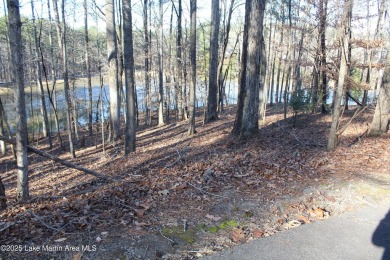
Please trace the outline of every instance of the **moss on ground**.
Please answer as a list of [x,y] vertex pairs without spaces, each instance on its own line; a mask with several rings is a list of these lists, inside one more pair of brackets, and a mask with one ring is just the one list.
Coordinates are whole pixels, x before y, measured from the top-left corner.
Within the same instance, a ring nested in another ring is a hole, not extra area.
[[188,229],[184,231],[183,226],[175,226],[173,227],[166,227],[162,229],[162,234],[165,236],[172,238],[180,239],[182,241],[188,244],[192,244],[195,243],[196,239],[196,230],[194,229]]

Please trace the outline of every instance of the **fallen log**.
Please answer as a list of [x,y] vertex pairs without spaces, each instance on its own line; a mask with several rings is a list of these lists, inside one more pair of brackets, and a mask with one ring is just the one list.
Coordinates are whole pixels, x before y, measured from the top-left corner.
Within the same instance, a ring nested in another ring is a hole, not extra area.
[[[110,177],[101,174],[89,169],[83,167],[79,165],[74,164],[67,161],[59,158],[55,156],[44,151],[38,149],[29,145],[27,145],[27,147],[28,151],[32,152],[61,164],[69,168],[72,168],[83,172],[94,176],[100,179],[102,179],[106,181],[110,181],[112,182],[116,181],[116,180]],[[10,144],[16,145],[16,142],[0,135],[0,140]]]

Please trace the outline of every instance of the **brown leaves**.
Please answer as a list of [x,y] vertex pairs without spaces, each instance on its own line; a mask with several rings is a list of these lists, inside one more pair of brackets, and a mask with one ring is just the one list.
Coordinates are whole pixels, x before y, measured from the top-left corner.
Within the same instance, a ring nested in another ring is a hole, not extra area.
[[264,232],[257,228],[255,228],[252,232],[252,234],[254,238],[258,238],[264,235]]
[[245,240],[245,236],[244,231],[238,228],[232,228],[232,231],[231,231],[229,236],[233,242],[244,242]]
[[81,260],[82,258],[83,252],[79,252],[77,253],[72,256],[72,260]]
[[144,216],[146,210],[144,209],[134,209],[135,212],[138,217],[140,217]]

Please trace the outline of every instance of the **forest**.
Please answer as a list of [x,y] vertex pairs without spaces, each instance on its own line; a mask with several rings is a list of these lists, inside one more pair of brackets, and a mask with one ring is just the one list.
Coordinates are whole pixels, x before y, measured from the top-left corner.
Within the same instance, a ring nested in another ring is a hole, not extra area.
[[[390,196],[389,131],[390,99],[390,33],[389,2],[385,0],[129,0],[4,0],[0,12],[0,245],[23,245],[23,250],[0,252],[0,259],[32,259],[57,257],[69,259],[190,259],[203,257],[240,243],[273,235],[277,232],[331,217],[358,206],[365,197],[377,201]],[[94,250],[68,251],[45,250],[38,252],[26,250],[25,245],[74,246],[88,245]]]

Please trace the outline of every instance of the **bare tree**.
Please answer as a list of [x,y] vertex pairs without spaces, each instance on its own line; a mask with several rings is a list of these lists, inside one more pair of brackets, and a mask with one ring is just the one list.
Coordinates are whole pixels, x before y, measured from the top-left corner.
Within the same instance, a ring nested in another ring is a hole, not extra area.
[[182,92],[183,84],[183,77],[182,56],[182,0],[178,0],[177,21],[177,28],[176,49],[177,47],[176,56],[176,74],[177,78],[176,83],[176,93],[178,101],[177,102],[177,108],[178,106],[177,113],[177,120],[179,121],[183,120],[183,90]]
[[85,51],[85,61],[87,73],[88,89],[88,96],[89,100],[88,105],[88,128],[89,136],[92,136],[93,132],[92,131],[92,122],[93,108],[92,89],[91,70],[89,50],[89,43],[88,22],[88,5],[87,0],[84,0],[84,27],[85,47],[84,45]]
[[136,122],[135,99],[134,67],[133,48],[132,18],[131,0],[126,0],[128,1],[123,1],[123,42],[125,83],[126,91],[126,120],[125,143],[125,154],[135,151],[136,145],[135,141],[136,137]]
[[28,173],[27,142],[28,142],[26,106],[25,105],[24,79],[23,58],[21,27],[22,25],[20,17],[19,2],[18,0],[7,0],[9,31],[9,40],[11,52],[12,80],[15,84],[14,95],[16,107],[16,114],[19,115],[15,118],[16,128],[16,144],[17,166],[17,198],[19,201],[23,201],[27,200],[29,196]]
[[387,55],[386,66],[383,74],[382,83],[379,94],[374,114],[370,127],[369,136],[379,136],[387,132],[389,128],[390,103],[390,55],[389,53],[390,49],[390,45],[388,42],[387,51]]
[[327,85],[326,64],[326,28],[327,14],[327,10],[328,0],[320,0],[320,22],[319,26],[320,34],[320,68],[321,68],[320,72],[322,91],[322,101],[321,110],[322,114],[327,112],[326,107],[326,103],[328,95],[327,92]]
[[120,135],[120,108],[118,78],[118,62],[117,55],[118,51],[116,35],[115,10],[114,4],[114,0],[106,0],[105,12],[106,24],[107,55],[108,60],[109,72],[109,82],[110,104],[110,115],[112,134],[112,140],[117,140]]
[[189,93],[189,105],[188,103],[189,111],[189,120],[188,135],[192,135],[196,133],[195,126],[195,115],[196,81],[196,18],[197,0],[190,0],[190,14],[191,22],[190,45],[190,52],[191,76],[191,81]]
[[339,125],[339,121],[341,113],[341,103],[345,88],[344,83],[349,71],[350,59],[349,51],[350,51],[349,44],[350,46],[350,24],[353,4],[353,0],[344,0],[343,18],[342,23],[340,28],[339,37],[341,57],[339,72],[338,82],[336,91],[335,96],[335,102],[333,110],[331,127],[329,135],[328,144],[327,148],[330,150],[336,149],[338,136],[337,133]]
[[158,99],[158,125],[161,125],[160,126],[165,124],[163,108],[164,106],[163,83],[163,71],[164,67],[163,56],[163,7],[163,0],[159,0],[159,19],[160,24],[159,25],[160,27],[158,40],[159,44],[158,56],[159,70],[159,74],[158,72],[159,78]]
[[148,16],[148,10],[149,0],[143,0],[143,15],[144,37],[144,66],[145,66],[144,70],[145,76],[145,124],[150,126],[151,122],[151,113],[152,115],[150,100],[151,102],[151,85],[150,72],[149,53],[150,45],[149,41]]
[[45,96],[42,81],[42,70],[41,63],[39,57],[39,45],[36,25],[35,18],[35,13],[33,0],[30,1],[31,5],[32,16],[33,28],[34,42],[35,48],[34,57],[36,65],[36,76],[39,94],[40,96],[41,113],[43,118],[42,122],[43,126],[43,133],[44,137],[48,137],[49,144],[50,150],[52,147],[52,142],[49,124],[46,105]]
[[217,74],[218,82],[218,101],[219,111],[223,111],[223,98],[225,90],[224,89],[225,75],[228,73],[223,73],[224,62],[229,40],[229,38],[231,27],[231,20],[235,5],[235,0],[231,0],[227,19],[225,24],[225,15],[224,17],[224,21],[225,27],[223,28],[222,37],[223,40],[222,49],[219,61],[218,68],[218,76]]
[[72,158],[76,157],[75,151],[73,143],[72,133],[71,112],[71,107],[69,89],[68,70],[67,49],[66,32],[65,9],[65,0],[61,0],[62,24],[62,30],[61,25],[59,18],[59,14],[58,9],[57,0],[53,0],[53,5],[55,17],[57,28],[57,34],[59,47],[61,51],[61,57],[63,65],[63,73],[64,85],[65,99],[66,111],[67,125],[69,145]]

